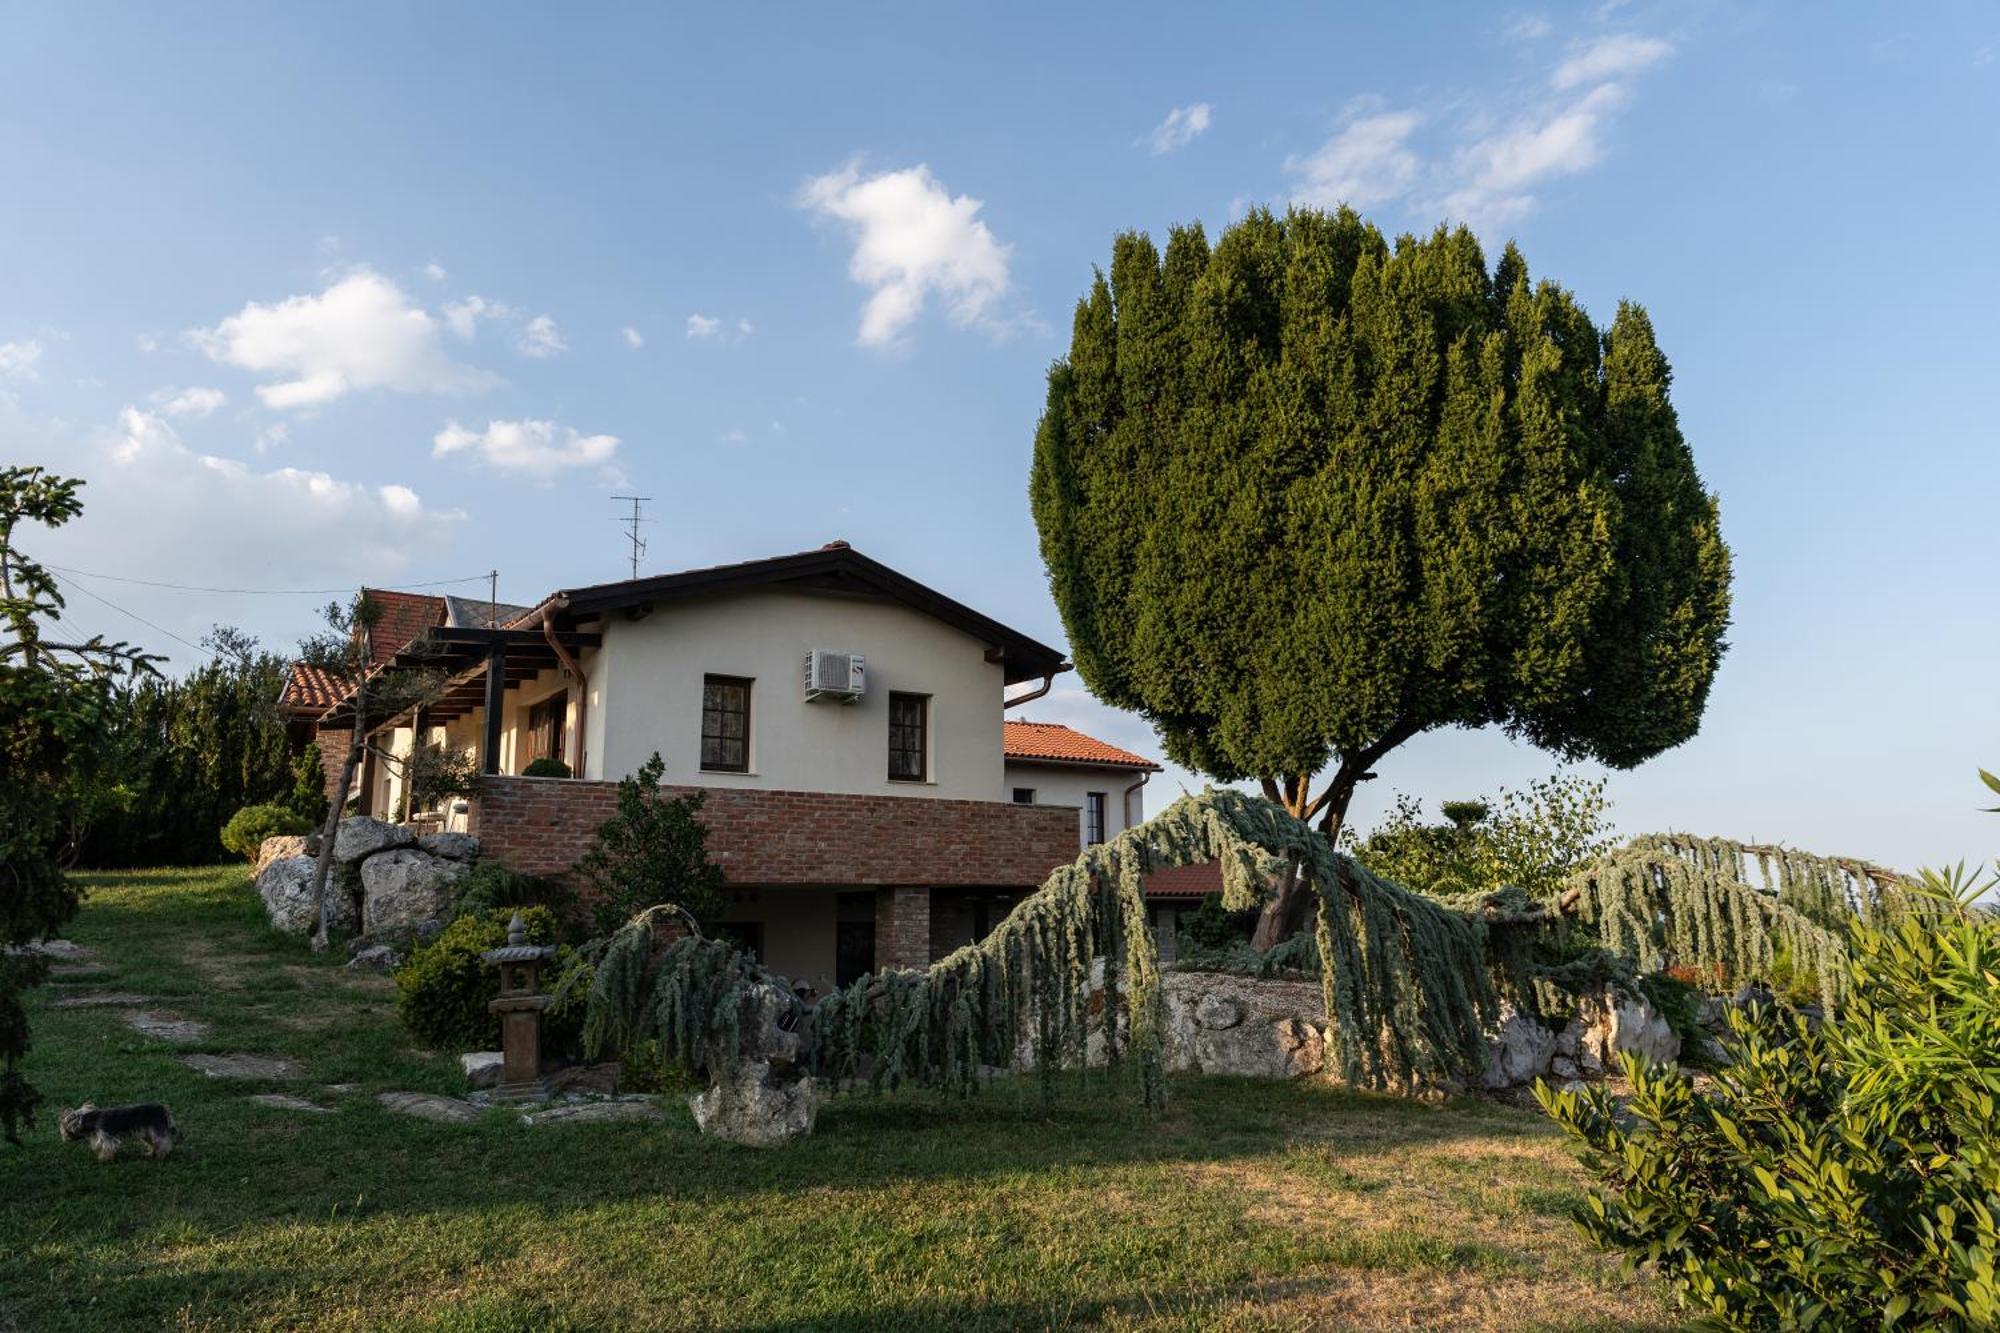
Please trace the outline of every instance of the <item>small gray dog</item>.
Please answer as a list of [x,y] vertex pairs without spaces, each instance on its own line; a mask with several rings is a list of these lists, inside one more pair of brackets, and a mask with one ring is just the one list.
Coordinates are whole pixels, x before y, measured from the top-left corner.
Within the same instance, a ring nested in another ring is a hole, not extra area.
[[109,1161],[116,1157],[123,1143],[129,1140],[144,1143],[148,1157],[164,1158],[171,1152],[181,1135],[169,1110],[164,1105],[149,1103],[100,1109],[88,1103],[60,1115],[59,1132],[64,1143],[88,1137],[100,1161]]

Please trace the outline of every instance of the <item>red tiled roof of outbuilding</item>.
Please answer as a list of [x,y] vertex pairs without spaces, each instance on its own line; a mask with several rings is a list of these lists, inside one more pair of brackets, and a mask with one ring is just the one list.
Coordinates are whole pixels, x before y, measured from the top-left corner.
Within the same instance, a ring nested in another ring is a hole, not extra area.
[[295,662],[289,667],[279,706],[286,712],[317,716],[330,708],[348,693],[350,686],[348,682],[306,662]]
[[1108,744],[1061,724],[1008,720],[1003,723],[1003,752],[1006,759],[1098,766],[1160,772],[1160,765],[1144,757]]
[[364,588],[363,597],[381,607],[381,613],[372,629],[370,667],[378,667],[427,630],[446,623],[446,607],[443,597]]

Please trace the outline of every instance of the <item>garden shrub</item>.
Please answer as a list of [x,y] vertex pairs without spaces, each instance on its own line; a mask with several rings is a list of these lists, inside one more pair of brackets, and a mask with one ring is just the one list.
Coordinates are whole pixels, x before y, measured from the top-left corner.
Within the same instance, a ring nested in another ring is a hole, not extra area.
[[305,817],[290,807],[276,804],[258,804],[241,807],[221,830],[221,842],[226,849],[254,863],[264,839],[272,837],[303,835],[312,831],[313,826]]
[[1210,893],[1203,898],[1195,911],[1181,915],[1177,922],[1178,952],[1203,953],[1227,949],[1239,944],[1248,945],[1255,927],[1259,911],[1255,908],[1233,911],[1223,907],[1220,893]]
[[1568,878],[1612,848],[1603,780],[1589,781],[1574,773],[1563,772],[1531,783],[1525,791],[1503,789],[1497,802],[1478,800],[1444,801],[1440,807],[1446,823],[1426,824],[1419,801],[1400,794],[1389,816],[1350,851],[1375,874],[1416,891],[1438,896],[1491,892],[1507,885],[1518,886],[1539,900],[1558,894]]
[[477,795],[483,774],[479,756],[471,749],[453,749],[444,745],[431,744],[417,747],[409,757],[407,773],[413,810],[431,810],[441,808],[444,802],[452,797]]
[[458,883],[458,894],[453,911],[454,917],[485,916],[502,909],[541,907],[554,914],[564,941],[575,943],[581,912],[576,892],[562,879],[527,874],[497,859],[478,861]]
[[[416,948],[395,975],[398,1015],[408,1030],[428,1047],[445,1051],[497,1049],[501,1022],[486,1006],[498,994],[498,970],[482,960],[483,953],[507,945],[510,919],[519,909],[529,944],[558,944],[562,933],[556,916],[545,907],[500,908],[478,916],[459,916],[432,941]],[[548,1053],[575,1047],[576,1021],[553,1009],[544,1013],[543,1046]],[[543,977],[552,980],[567,964],[570,950],[564,948],[543,968]]]
[[285,804],[316,828],[324,822],[329,802],[325,790],[327,780],[323,765],[323,753],[318,742],[313,740],[295,758],[292,765],[293,784],[285,799]]
[[665,765],[655,752],[638,771],[619,782],[616,813],[599,826],[592,845],[576,866],[594,889],[593,911],[600,930],[608,935],[648,907],[664,903],[676,904],[706,926],[723,906],[723,873],[706,855],[706,828],[699,818],[704,795],[669,796],[659,789]]
[[541,756],[530,762],[523,771],[523,776],[534,778],[561,778],[566,779],[572,777],[572,771],[565,761],[552,756]]
[[1625,1061],[1633,1092],[1623,1112],[1601,1088],[1558,1093],[1539,1083],[1535,1094],[1555,1120],[1586,1146],[1586,1162],[1604,1183],[1581,1223],[1593,1239],[1657,1270],[1711,1326],[1732,1329],[1990,1328],[2000,1325],[2000,1129],[1995,1115],[2000,1075],[2000,925],[1962,880],[1928,876],[1912,911],[1853,933],[1848,1001],[1817,1030],[1771,1006],[1733,1011],[1734,1057],[1705,1096],[1679,1071]]

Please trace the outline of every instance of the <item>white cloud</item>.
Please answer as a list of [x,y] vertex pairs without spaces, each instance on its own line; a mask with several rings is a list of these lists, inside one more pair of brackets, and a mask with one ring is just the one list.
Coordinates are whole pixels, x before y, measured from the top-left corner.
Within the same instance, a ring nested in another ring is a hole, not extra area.
[[0,343],[0,377],[33,380],[39,377],[35,366],[44,349],[39,341],[30,339]]
[[516,349],[521,355],[534,359],[546,359],[567,350],[567,345],[560,335],[551,316],[543,314],[534,317],[524,325],[517,336]]
[[1603,156],[1602,135],[1608,116],[1627,99],[1621,85],[1606,82],[1573,102],[1546,109],[1461,148],[1454,156],[1453,171],[1458,183],[1442,200],[1442,210],[1449,216],[1475,223],[1502,224],[1532,211],[1539,201],[1532,189],[1547,181],[1581,172],[1597,164]]
[[1145,140],[1154,155],[1163,155],[1185,146],[1209,128],[1212,115],[1211,103],[1201,102],[1185,107],[1174,107],[1163,122],[1152,130]]
[[183,389],[164,388],[151,395],[151,400],[166,415],[206,418],[226,403],[227,395],[220,389],[196,386]]
[[434,437],[433,457],[442,458],[468,452],[496,471],[519,474],[545,481],[567,469],[610,464],[620,442],[617,437],[601,434],[588,436],[550,420],[491,420],[483,431],[473,431],[453,420]]
[[240,582],[244,570],[256,569],[259,583],[281,581],[295,556],[300,570],[347,559],[341,551],[366,551],[365,568],[393,569],[439,544],[438,525],[463,516],[428,510],[415,492],[402,484],[372,485],[338,479],[325,472],[289,467],[260,471],[239,460],[190,450],[163,414],[128,406],[120,414],[117,428],[98,439],[105,466],[93,469],[86,516],[98,541],[114,549],[99,562],[103,568],[160,570],[170,554],[175,574],[228,573]]
[[983,202],[966,195],[952,196],[925,165],[863,177],[856,165],[808,180],[800,196],[803,206],[847,224],[856,238],[849,276],[874,291],[863,307],[857,339],[865,345],[891,345],[916,318],[934,293],[958,326],[995,325],[994,308],[1010,291],[1009,247],[999,242],[978,215]]
[[289,425],[282,421],[269,423],[258,431],[254,441],[254,448],[260,455],[287,442],[289,438]]
[[1553,31],[1553,25],[1545,16],[1534,13],[1524,13],[1511,20],[1506,27],[1503,35],[1510,40],[1522,42],[1531,42],[1547,36]]
[[634,349],[642,348],[645,344],[645,338],[635,327],[628,325],[621,329],[622,336],[628,346]]
[[468,341],[475,337],[478,320],[482,318],[497,319],[509,318],[513,312],[503,304],[490,301],[475,293],[459,301],[446,303],[441,312],[453,335]]
[[427,277],[434,281],[444,282],[448,276],[447,270],[437,262],[426,263],[421,271]]
[[[1675,48],[1663,39],[1622,33],[1575,46],[1545,76],[1513,90],[1510,109],[1470,103],[1453,124],[1433,127],[1438,118],[1413,109],[1383,109],[1378,98],[1353,103],[1337,133],[1311,155],[1286,161],[1296,202],[1324,208],[1344,203],[1363,209],[1399,202],[1413,212],[1483,227],[1502,225],[1533,211],[1540,204],[1538,190],[1552,181],[1586,171],[1605,158],[1608,129],[1631,95],[1626,79],[1668,58]],[[1517,20],[1512,33],[1540,36],[1526,20]],[[1421,130],[1444,142],[1425,147],[1416,141]]]
[[686,337],[691,340],[705,340],[729,343],[741,342],[754,332],[754,325],[746,318],[737,318],[732,325],[724,318],[697,312],[689,315],[686,324]]
[[413,393],[451,393],[475,390],[494,382],[489,374],[451,362],[441,345],[438,320],[410,301],[393,281],[364,270],[337,281],[317,295],[295,296],[271,305],[252,302],[211,329],[194,330],[189,336],[213,360],[259,373],[289,377],[257,386],[256,392],[265,405],[274,409],[309,408],[336,400],[351,392],[376,389]]
[[1423,169],[1423,161],[1408,143],[1424,118],[1416,111],[1395,110],[1356,115],[1352,113],[1343,128],[1311,155],[1287,162],[1287,168],[1298,178],[1293,190],[1295,201],[1319,208],[1333,208],[1343,204],[1362,210],[1402,196],[1418,182]]
[[1662,39],[1631,34],[1620,34],[1605,37],[1573,48],[1571,55],[1558,66],[1550,78],[1551,86],[1560,92],[1636,73],[1662,61],[1673,53],[1673,44]]

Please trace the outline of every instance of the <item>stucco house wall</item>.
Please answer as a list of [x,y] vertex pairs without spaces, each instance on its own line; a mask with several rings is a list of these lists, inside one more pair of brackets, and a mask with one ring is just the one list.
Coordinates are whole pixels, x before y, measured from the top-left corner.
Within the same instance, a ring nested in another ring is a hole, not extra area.
[[1144,774],[1116,770],[1037,764],[1009,758],[1005,763],[1002,799],[1012,800],[1016,788],[1034,789],[1036,805],[1075,808],[1079,848],[1084,844],[1086,795],[1091,792],[1106,793],[1105,839],[1110,839],[1128,827],[1143,822],[1144,787],[1131,795],[1129,812],[1124,808],[1128,803],[1123,793]]
[[[586,667],[591,694],[586,725],[586,778],[616,779],[634,771],[656,750],[663,756],[666,783],[990,801],[1001,800],[1003,668],[986,660],[986,644],[955,628],[902,604],[777,590],[762,590],[665,606],[636,623],[611,615],[602,625],[602,644]],[[703,679],[708,673],[751,679],[750,773],[710,772],[699,767]],[[929,697],[927,779],[921,783],[888,779],[889,695],[896,691]],[[813,649],[862,654],[867,664],[866,694],[858,702],[805,701],[802,684],[804,656]]]

